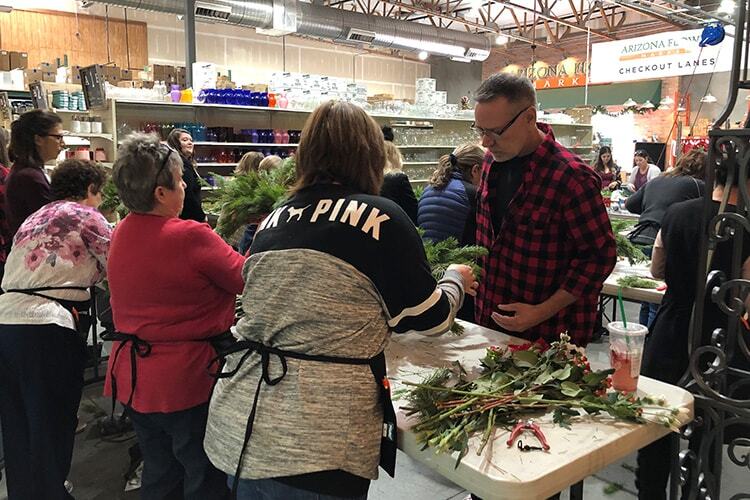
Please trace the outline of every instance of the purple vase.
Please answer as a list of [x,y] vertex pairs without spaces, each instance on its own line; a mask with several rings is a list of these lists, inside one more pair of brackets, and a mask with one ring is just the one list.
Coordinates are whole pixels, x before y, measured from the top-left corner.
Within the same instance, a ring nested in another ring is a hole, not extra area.
[[173,103],[180,102],[181,97],[181,93],[180,86],[176,84],[172,84],[171,87],[171,99]]

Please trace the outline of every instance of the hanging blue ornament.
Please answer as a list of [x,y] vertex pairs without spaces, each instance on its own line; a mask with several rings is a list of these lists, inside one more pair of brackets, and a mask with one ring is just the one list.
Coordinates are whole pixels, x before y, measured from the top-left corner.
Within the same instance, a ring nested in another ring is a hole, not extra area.
[[723,41],[725,37],[725,30],[722,23],[716,22],[717,23],[712,23],[704,27],[699,44],[700,47],[712,46],[717,45]]

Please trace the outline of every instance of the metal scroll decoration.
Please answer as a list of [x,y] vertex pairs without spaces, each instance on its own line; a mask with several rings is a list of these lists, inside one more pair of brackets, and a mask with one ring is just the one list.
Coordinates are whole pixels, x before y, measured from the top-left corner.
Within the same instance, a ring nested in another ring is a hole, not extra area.
[[[750,481],[740,481],[740,492],[722,491],[723,466],[738,468],[740,477],[750,477],[750,327],[747,314],[750,304],[750,280],[742,278],[742,267],[750,249],[742,248],[750,235],[750,193],[747,188],[750,165],[750,129],[721,130],[736,105],[739,87],[749,88],[748,69],[741,67],[750,35],[750,25],[746,25],[749,0],[740,0],[736,14],[733,63],[725,106],[709,134],[710,140],[706,173],[706,185],[711,186],[718,171],[726,176],[726,186],[738,185],[736,200],[731,200],[732,210],[721,210],[716,216],[710,189],[706,189],[703,220],[705,225],[699,255],[699,277],[696,286],[696,298],[688,341],[689,365],[679,384],[693,394],[695,403],[695,420],[683,429],[682,437],[688,440],[688,447],[677,453],[670,490],[671,499],[703,500],[727,498],[731,500],[750,499]],[[721,244],[724,268],[719,270],[713,255]],[[726,268],[728,248],[730,265]]]

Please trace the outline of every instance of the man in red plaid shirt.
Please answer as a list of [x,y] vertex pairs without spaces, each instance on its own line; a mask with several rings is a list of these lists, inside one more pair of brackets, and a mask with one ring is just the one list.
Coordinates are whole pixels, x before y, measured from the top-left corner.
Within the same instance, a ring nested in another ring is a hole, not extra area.
[[482,262],[484,273],[476,299],[476,320],[479,324],[500,329],[531,340],[542,338],[551,342],[566,330],[576,344],[585,346],[591,338],[596,324],[598,297],[604,281],[616,264],[616,248],[610,222],[601,197],[599,178],[582,160],[556,142],[550,125],[536,122],[536,96],[533,84],[524,77],[499,73],[485,80],[477,91],[474,128],[488,152],[483,167],[477,202],[477,243],[491,250]]

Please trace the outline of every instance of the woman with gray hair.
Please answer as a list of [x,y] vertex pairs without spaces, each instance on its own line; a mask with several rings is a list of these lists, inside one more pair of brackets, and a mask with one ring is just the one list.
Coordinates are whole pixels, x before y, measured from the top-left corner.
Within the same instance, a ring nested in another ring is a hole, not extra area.
[[178,152],[159,141],[155,135],[136,133],[127,137],[119,149],[113,172],[113,179],[122,200],[131,213],[117,226],[112,239],[108,269],[115,332],[104,392],[123,404],[133,423],[144,458],[141,499],[161,499],[173,494],[189,499],[222,498],[226,492],[224,475],[209,463],[202,445],[210,396],[214,381],[207,368],[216,354],[209,341],[228,332],[234,320],[235,296],[243,291],[242,267],[245,260],[205,224],[179,218],[183,206],[185,184],[182,179],[182,161]]

